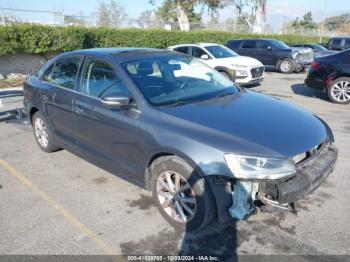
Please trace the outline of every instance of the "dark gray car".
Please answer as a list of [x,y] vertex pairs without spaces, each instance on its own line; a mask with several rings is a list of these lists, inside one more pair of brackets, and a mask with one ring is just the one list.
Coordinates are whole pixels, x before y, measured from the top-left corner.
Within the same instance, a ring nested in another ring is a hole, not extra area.
[[112,48],[84,50],[64,53],[49,61],[36,76],[29,77],[24,84],[24,104],[33,127],[36,140],[43,151],[52,152],[64,148],[107,170],[128,180],[139,184],[152,191],[155,202],[163,216],[174,226],[194,230],[209,223],[216,216],[221,223],[231,218],[243,219],[255,211],[257,207],[272,206],[285,209],[291,208],[290,204],[304,197],[318,186],[334,168],[338,152],[333,143],[333,135],[327,124],[313,114],[274,98],[240,88],[214,70],[195,59],[178,53],[152,49]]

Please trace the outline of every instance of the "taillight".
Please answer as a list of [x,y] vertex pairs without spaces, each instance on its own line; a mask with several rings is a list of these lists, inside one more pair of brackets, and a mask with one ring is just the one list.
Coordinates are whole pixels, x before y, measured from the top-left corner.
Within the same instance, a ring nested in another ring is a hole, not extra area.
[[321,63],[317,61],[313,61],[311,64],[311,68],[315,69],[319,67]]

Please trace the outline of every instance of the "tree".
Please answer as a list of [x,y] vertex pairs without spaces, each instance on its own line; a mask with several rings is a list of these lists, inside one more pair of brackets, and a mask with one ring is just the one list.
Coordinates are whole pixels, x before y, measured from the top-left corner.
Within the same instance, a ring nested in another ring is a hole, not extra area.
[[243,19],[248,26],[253,29],[254,32],[259,33],[263,33],[265,29],[266,25],[266,4],[267,0],[230,0],[232,1],[227,1],[228,4],[232,4],[234,7],[239,18]]
[[[223,0],[164,0],[160,6],[157,11],[160,15],[165,21],[169,21],[171,19],[178,22],[181,31],[190,31],[190,22],[196,22],[198,23],[201,19],[201,14],[194,11],[196,7],[202,7],[202,9],[207,8],[209,12],[213,12],[219,8],[223,7]],[[150,0],[150,3],[154,4],[155,2],[154,0]]]
[[99,3],[97,14],[98,18],[98,23],[97,21],[98,26],[106,26],[119,27],[122,21],[122,20],[127,18],[124,7],[120,5],[120,3],[114,0],[112,0],[108,3],[102,2]]
[[143,11],[140,15],[137,22],[141,28],[160,28],[163,23],[162,18],[158,16],[158,15],[155,11],[149,10],[145,10],[147,11]]
[[291,28],[292,27],[296,29],[309,29],[311,30],[317,28],[317,24],[313,21],[312,13],[310,12],[306,12],[308,13],[304,14],[303,18],[301,20],[298,16],[291,24]]
[[337,16],[329,17],[324,20],[324,25],[329,31],[338,30],[345,27],[350,24],[350,14],[348,13]]

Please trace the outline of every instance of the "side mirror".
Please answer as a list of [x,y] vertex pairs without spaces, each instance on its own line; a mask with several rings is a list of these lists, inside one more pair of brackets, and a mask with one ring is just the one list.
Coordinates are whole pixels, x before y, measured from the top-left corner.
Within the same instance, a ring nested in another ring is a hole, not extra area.
[[101,97],[101,102],[105,105],[112,108],[121,108],[126,109],[132,107],[131,99],[129,96],[122,94],[118,93],[115,93]]
[[272,51],[272,47],[271,46],[267,46],[266,50],[268,51]]
[[200,59],[205,60],[209,60],[209,56],[206,54],[202,54],[204,55],[201,55]]

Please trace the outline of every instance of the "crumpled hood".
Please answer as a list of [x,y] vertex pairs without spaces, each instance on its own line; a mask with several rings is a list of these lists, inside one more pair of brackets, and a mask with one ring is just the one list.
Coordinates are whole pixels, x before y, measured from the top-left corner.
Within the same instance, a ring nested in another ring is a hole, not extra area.
[[227,65],[227,64],[232,65],[238,65],[250,67],[256,67],[263,66],[263,64],[259,61],[256,59],[250,57],[244,56],[236,56],[234,57],[218,59],[224,64]]
[[323,142],[327,137],[327,129],[323,123],[316,117],[312,114],[299,108],[274,98],[250,91],[243,91],[240,93],[220,98],[216,98],[198,103],[171,107],[163,107],[159,108],[161,118],[172,126],[173,131],[203,142],[222,151],[243,154],[247,154],[260,156],[281,157],[286,157],[288,158],[309,150]]

